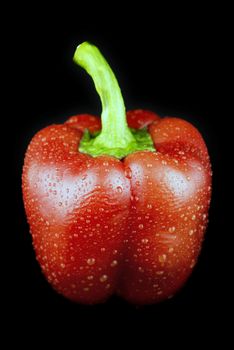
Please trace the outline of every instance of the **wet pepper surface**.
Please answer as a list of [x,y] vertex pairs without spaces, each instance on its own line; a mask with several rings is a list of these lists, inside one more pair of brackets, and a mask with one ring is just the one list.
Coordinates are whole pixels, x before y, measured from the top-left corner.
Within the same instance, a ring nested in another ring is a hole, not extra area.
[[63,125],[52,125],[42,130],[33,138],[26,155],[23,178],[23,189],[27,215],[33,237],[36,254],[45,275],[54,288],[72,300],[88,303],[98,302],[117,292],[129,301],[136,303],[151,303],[171,296],[184,282],[190,274],[195,264],[200,248],[207,221],[207,214],[210,198],[211,175],[209,159],[204,141],[198,131],[186,121],[175,118],[160,118],[151,112],[139,110],[128,112],[128,124],[132,127],[137,128],[142,125],[148,125],[157,152],[142,151],[130,154],[122,161],[110,156],[93,157],[77,152],[83,129],[88,128],[92,131],[97,131],[100,127],[100,119],[93,116],[74,116]]

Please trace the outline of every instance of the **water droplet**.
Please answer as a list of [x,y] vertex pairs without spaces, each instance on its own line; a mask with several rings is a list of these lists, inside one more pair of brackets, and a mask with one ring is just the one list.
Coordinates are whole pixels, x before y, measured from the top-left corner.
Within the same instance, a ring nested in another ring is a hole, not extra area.
[[132,177],[132,172],[130,168],[129,167],[125,169],[125,176],[129,179],[133,178]]
[[141,231],[144,227],[144,225],[143,224],[139,224],[138,227]]
[[113,267],[117,266],[118,262],[117,260],[113,260],[111,264],[111,267]]
[[205,220],[207,215],[205,214],[204,213],[202,217],[203,219],[204,220]]
[[90,275],[88,276],[87,277],[88,280],[93,280],[93,275]]
[[86,220],[87,225],[89,222],[90,224],[90,220]]
[[171,233],[173,233],[176,229],[174,226],[172,227],[170,227],[168,231]]
[[193,258],[190,265],[190,268],[193,268],[195,265],[195,260]]
[[87,259],[87,264],[90,265],[90,266],[95,264],[95,259],[94,258],[91,258]]
[[194,220],[196,219],[196,215],[192,215],[191,219]]
[[140,241],[144,244],[147,244],[149,240],[146,238],[144,238]]
[[152,204],[147,204],[147,208],[150,209],[152,209]]
[[113,250],[113,255],[116,255],[118,251],[117,250]]
[[100,282],[102,282],[102,283],[106,281],[108,278],[108,276],[104,274],[104,276],[103,274],[100,278]]
[[167,258],[166,254],[161,254],[163,255],[159,255],[158,258],[158,259],[160,263],[164,263],[165,262]]
[[104,252],[106,250],[103,246],[100,250],[102,251],[100,252]]
[[116,189],[116,190],[118,193],[122,193],[123,191],[122,187],[120,186],[119,185]]
[[61,268],[65,269],[63,268],[65,268],[65,264],[62,263],[60,264]]
[[195,231],[191,229],[190,231],[189,229],[189,235],[192,236],[194,232]]

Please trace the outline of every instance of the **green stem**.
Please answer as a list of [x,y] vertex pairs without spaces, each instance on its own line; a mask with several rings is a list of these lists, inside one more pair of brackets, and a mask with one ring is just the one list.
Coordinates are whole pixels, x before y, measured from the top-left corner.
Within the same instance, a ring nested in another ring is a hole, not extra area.
[[[105,59],[100,52],[97,47],[87,42],[85,42],[77,47],[74,57],[74,61],[86,70],[86,71],[92,78],[102,103],[102,112],[101,117],[102,125],[102,129],[100,134],[94,138],[88,137],[85,135],[81,141],[79,149],[82,152],[97,156],[102,154],[106,154],[114,156],[118,158],[122,158],[128,154],[140,149],[145,149],[154,150],[152,141],[149,149],[147,144],[142,145],[142,137],[139,145],[139,138],[134,135],[128,127],[126,117],[125,108],[120,88],[113,72]],[[149,144],[149,134],[147,140]]]

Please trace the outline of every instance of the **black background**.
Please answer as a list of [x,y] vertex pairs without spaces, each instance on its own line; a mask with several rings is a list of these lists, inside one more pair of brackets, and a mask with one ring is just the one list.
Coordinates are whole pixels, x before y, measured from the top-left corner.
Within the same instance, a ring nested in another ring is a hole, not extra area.
[[[84,334],[89,338],[106,343],[109,331],[115,339],[131,333],[133,339],[141,335],[146,339],[152,334],[158,339],[164,334],[167,342],[172,334],[181,342],[189,333],[194,342],[198,335],[205,335],[212,324],[213,336],[222,323],[224,313],[229,310],[224,301],[228,287],[224,269],[225,261],[224,242],[220,238],[224,232],[224,192],[223,175],[224,161],[222,154],[223,145],[221,124],[223,107],[221,97],[223,93],[223,74],[225,45],[220,27],[218,11],[214,15],[211,9],[165,9],[144,7],[136,8],[136,4],[127,14],[124,8],[114,7],[106,12],[80,8],[61,9],[60,14],[56,9],[40,11],[33,9],[22,10],[16,21],[12,19],[13,31],[11,35],[9,53],[12,82],[10,86],[11,101],[8,108],[11,112],[7,122],[13,136],[13,167],[11,172],[14,203],[16,211],[15,219],[10,220],[10,258],[7,251],[10,281],[7,290],[7,314],[9,318],[9,328],[22,329],[21,336],[27,338],[27,332],[34,330],[41,336],[47,332],[58,339],[67,330],[70,338],[79,341]],[[37,131],[51,123],[62,123],[70,115],[83,112],[100,114],[101,106],[92,82],[85,72],[73,63],[72,58],[76,46],[87,39],[99,47],[115,72],[121,87],[127,109],[144,108],[151,109],[163,115],[180,116],[192,122],[202,133],[209,149],[213,170],[213,193],[210,211],[210,221],[199,261],[186,285],[174,298],[158,305],[135,307],[115,297],[104,304],[90,307],[73,304],[55,293],[46,282],[35,259],[22,202],[21,189],[21,176],[24,154],[30,140]]]

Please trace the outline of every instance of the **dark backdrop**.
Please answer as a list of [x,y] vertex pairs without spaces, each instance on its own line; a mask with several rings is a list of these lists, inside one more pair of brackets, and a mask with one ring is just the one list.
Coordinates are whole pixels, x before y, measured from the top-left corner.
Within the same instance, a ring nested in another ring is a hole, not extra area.
[[[221,112],[222,74],[220,54],[224,46],[218,23],[209,11],[200,10],[196,11],[188,10],[186,13],[147,8],[143,6],[136,12],[131,12],[127,15],[117,8],[101,15],[93,11],[79,11],[79,7],[62,12],[58,15],[56,11],[38,13],[36,8],[28,14],[19,17],[15,23],[10,42],[11,69],[13,79],[10,89],[12,98],[9,107],[12,112],[7,122],[14,136],[13,149],[14,160],[12,172],[16,215],[10,222],[10,234],[11,256],[8,260],[10,283],[7,292],[10,301],[6,304],[11,326],[23,326],[22,337],[27,336],[29,327],[43,334],[47,331],[59,337],[65,328],[70,330],[70,336],[79,338],[83,334],[105,342],[108,333],[111,329],[116,336],[133,331],[133,338],[140,334],[147,338],[149,334],[159,337],[163,330],[168,333],[167,341],[175,331],[180,342],[188,332],[195,341],[197,334],[205,334],[210,324],[219,325],[222,318],[219,314],[226,310],[223,300],[223,292],[227,287],[222,263],[224,259],[223,243],[220,237],[223,231],[224,211],[223,204],[224,198],[222,147],[220,123]],[[69,115],[85,112],[99,114],[101,106],[91,80],[82,69],[73,64],[72,58],[76,45],[88,39],[100,48],[115,72],[122,90],[127,109],[136,108],[149,108],[163,115],[180,116],[192,122],[202,133],[209,149],[214,173],[213,182],[213,194],[210,212],[210,221],[202,251],[197,265],[191,277],[183,289],[172,299],[160,304],[140,308],[130,305],[115,297],[104,304],[90,307],[73,304],[55,293],[45,280],[35,259],[24,211],[21,194],[21,176],[24,154],[30,140],[38,130],[52,123],[62,123]]]

